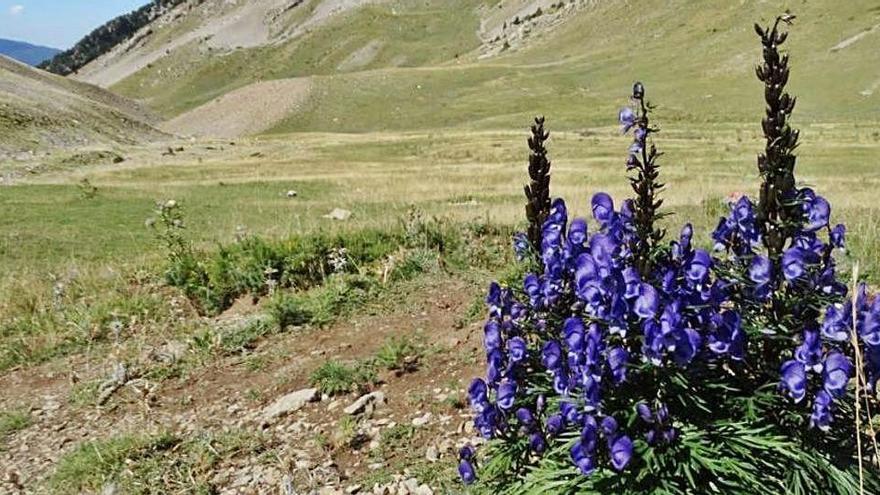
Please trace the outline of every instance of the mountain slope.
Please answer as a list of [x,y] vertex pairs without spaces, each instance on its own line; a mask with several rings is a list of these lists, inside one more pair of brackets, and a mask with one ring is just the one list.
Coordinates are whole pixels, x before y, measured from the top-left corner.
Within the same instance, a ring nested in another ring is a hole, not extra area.
[[30,44],[29,43],[5,39],[0,39],[0,54],[19,61],[29,65],[35,66],[51,58],[61,51],[54,48]]
[[214,114],[229,102],[228,114],[235,115],[237,98],[219,99],[225,94],[256,84],[250,91],[259,93],[262,81],[312,78],[311,92],[271,126],[254,132],[400,130],[466,126],[479,128],[520,127],[535,113],[547,113],[554,128],[570,129],[611,123],[633,80],[643,79],[665,122],[752,121],[761,113],[760,92],[751,70],[761,51],[751,25],[756,21],[767,23],[789,6],[799,16],[787,46],[793,58],[793,91],[800,96],[798,118],[811,122],[876,121],[880,86],[880,49],[880,8],[871,0],[766,3],[760,0],[725,2],[678,0],[608,1],[572,0],[188,0],[166,12],[129,39],[81,69],[78,77],[142,101],[168,119],[209,104]]
[[92,144],[135,143],[163,135],[152,126],[157,120],[153,113],[125,98],[98,87],[47,73],[0,55],[0,160],[6,155],[24,151]]

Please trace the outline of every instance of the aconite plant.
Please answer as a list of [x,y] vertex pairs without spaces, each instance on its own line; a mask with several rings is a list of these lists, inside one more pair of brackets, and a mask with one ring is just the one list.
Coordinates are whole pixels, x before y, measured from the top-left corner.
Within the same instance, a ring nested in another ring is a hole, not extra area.
[[874,387],[880,377],[880,302],[861,284],[852,295],[836,268],[835,255],[844,248],[845,227],[831,224],[831,204],[813,189],[798,186],[795,169],[798,134],[788,123],[796,102],[785,90],[789,77],[788,56],[780,53],[792,16],[785,15],[769,27],[755,26],[763,46],[763,60],[756,73],[763,85],[767,111],[762,123],[767,146],[757,159],[761,179],[757,203],[744,196],[730,203],[730,212],[711,234],[712,250],[696,247],[692,225],[685,223],[676,239],[668,241],[657,220],[663,216],[659,162],[645,86],[635,83],[630,105],[618,113],[622,131],[632,135],[625,164],[634,195],[616,207],[610,195],[600,192],[592,196],[592,220],[569,217],[564,199],[550,199],[550,164],[544,144],[548,137],[543,118],[536,119],[529,142],[528,231],[513,238],[517,257],[532,270],[514,287],[491,283],[487,296],[488,318],[484,327],[486,375],[473,381],[467,392],[478,432],[488,441],[479,451],[468,445],[460,451],[459,472],[464,483],[491,493],[570,493],[633,494],[736,493],[837,494],[878,493],[880,479],[871,413],[879,410]]

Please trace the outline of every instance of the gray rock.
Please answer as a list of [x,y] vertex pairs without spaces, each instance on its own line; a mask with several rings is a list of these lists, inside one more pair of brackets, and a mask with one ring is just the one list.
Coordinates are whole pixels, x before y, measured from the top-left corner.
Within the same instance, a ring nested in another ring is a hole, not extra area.
[[350,415],[355,415],[376,407],[377,406],[385,404],[385,394],[379,390],[362,396],[343,410],[344,413]]
[[324,218],[335,220],[342,221],[348,220],[352,215],[351,211],[339,208],[334,208],[331,212],[324,216]]
[[412,420],[412,425],[416,427],[421,427],[427,425],[433,415],[429,412],[423,415]]
[[427,448],[425,456],[428,461],[432,462],[436,462],[439,458],[439,452],[436,446],[432,445]]
[[313,387],[308,389],[304,389],[290,393],[281,397],[263,410],[263,419],[273,419],[284,416],[293,412],[297,411],[303,407],[308,403],[314,401],[318,396],[318,391]]

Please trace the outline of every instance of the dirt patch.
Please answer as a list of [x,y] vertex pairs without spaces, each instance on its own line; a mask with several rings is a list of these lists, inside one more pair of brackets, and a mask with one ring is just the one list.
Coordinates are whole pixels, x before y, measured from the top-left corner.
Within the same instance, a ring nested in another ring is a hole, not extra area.
[[[7,480],[13,480],[26,491],[35,491],[65,455],[86,441],[104,440],[119,435],[170,432],[182,438],[233,430],[261,440],[262,452],[237,454],[221,460],[211,472],[211,483],[222,493],[272,493],[285,483],[292,484],[296,493],[308,493],[331,484],[341,489],[362,480],[377,479],[377,474],[401,473],[408,466],[427,463],[438,471],[452,472],[455,451],[463,442],[474,441],[461,393],[470,377],[480,373],[480,325],[456,325],[471,303],[475,288],[460,279],[435,278],[405,298],[406,304],[396,309],[374,308],[375,314],[355,317],[327,328],[283,334],[263,340],[253,352],[211,363],[182,378],[163,381],[151,401],[127,388],[114,395],[104,408],[74,404],[70,398],[94,377],[105,376],[108,366],[76,357],[30,369],[13,371],[0,377],[4,394],[0,406],[3,410],[28,410],[31,424],[0,442],[0,460]],[[309,374],[328,359],[359,360],[371,357],[388,337],[418,337],[426,349],[417,366],[406,373],[385,372],[374,389],[383,393],[387,402],[373,412],[352,417],[342,412],[358,395],[324,398],[267,425],[261,411],[283,394],[307,387]],[[252,312],[251,304],[243,300],[235,314]],[[0,481],[0,491],[13,488]]]
[[168,132],[183,135],[230,138],[261,133],[269,129],[301,108],[307,101],[311,85],[309,78],[297,78],[254,83],[226,94],[210,102],[183,114],[161,125],[160,128]]

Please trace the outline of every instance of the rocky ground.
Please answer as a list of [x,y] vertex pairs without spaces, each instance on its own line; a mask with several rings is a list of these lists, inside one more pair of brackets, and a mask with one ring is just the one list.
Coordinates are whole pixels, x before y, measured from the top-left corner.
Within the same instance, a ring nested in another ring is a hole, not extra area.
[[[27,369],[13,370],[0,377],[0,411],[23,411],[27,425],[0,437],[3,493],[69,492],[56,484],[60,464],[84,445],[95,445],[98,462],[107,462],[97,446],[111,439],[167,434],[176,440],[148,458],[159,466],[153,471],[164,489],[187,494],[197,483],[221,493],[353,493],[424,494],[457,491],[454,476],[456,450],[467,442],[478,443],[463,404],[463,391],[471,377],[479,373],[479,325],[460,323],[475,295],[474,288],[459,279],[427,280],[390,313],[363,314],[323,329],[301,329],[266,338],[250,351],[198,366],[175,378],[148,372],[152,363],[171,362],[192,352],[192,342],[165,341],[141,345],[140,354],[120,365],[120,352],[111,352],[104,358],[77,356]],[[358,393],[329,396],[310,386],[309,374],[328,359],[351,361],[371,357],[388,337],[409,336],[421,344],[400,370],[381,372],[374,384]],[[257,309],[244,302],[209,323],[221,326],[255,317]],[[128,455],[122,475],[143,476],[147,459]],[[100,480],[101,493],[124,493],[113,479]],[[193,463],[194,452],[210,452],[211,463]]]

